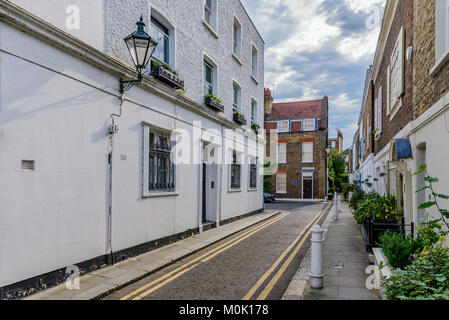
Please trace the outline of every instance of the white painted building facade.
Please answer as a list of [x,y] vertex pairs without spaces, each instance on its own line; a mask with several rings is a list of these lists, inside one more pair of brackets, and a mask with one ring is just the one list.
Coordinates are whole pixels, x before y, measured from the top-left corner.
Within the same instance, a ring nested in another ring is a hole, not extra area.
[[[47,0],[37,1],[16,0],[0,2],[0,287],[4,296],[8,298],[63,281],[66,276],[63,271],[68,265],[79,265],[85,273],[113,260],[118,261],[202,231],[203,227],[216,226],[242,216],[263,211],[263,179],[262,174],[265,141],[251,130],[251,122],[263,125],[264,42],[239,0],[219,1],[187,0],[171,2],[160,0],[123,2],[118,0],[78,1]],[[150,34],[159,36],[164,49],[154,54],[173,68],[184,82],[185,92],[173,89],[151,76],[145,76],[142,84],[120,95],[119,78],[132,79],[137,76],[122,38],[135,30],[135,23],[142,13]],[[188,163],[159,166],[155,140],[161,136],[169,138],[173,133],[188,134],[191,140],[180,140],[191,155]],[[217,112],[202,104],[207,83],[214,94],[223,100],[224,112]],[[233,108],[246,116],[248,125],[239,125],[233,121]],[[224,164],[206,163],[211,158],[225,160]],[[68,29],[66,24],[77,27],[76,14],[80,17],[79,29]],[[120,130],[112,135],[109,130],[113,122]],[[211,77],[205,78],[206,66],[211,68]]]

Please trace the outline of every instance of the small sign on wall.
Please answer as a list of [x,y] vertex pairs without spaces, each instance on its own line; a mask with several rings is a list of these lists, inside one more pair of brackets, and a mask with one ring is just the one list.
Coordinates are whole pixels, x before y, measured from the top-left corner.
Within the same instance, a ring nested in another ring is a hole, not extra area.
[[293,180],[292,183],[292,185],[297,185],[297,180]]

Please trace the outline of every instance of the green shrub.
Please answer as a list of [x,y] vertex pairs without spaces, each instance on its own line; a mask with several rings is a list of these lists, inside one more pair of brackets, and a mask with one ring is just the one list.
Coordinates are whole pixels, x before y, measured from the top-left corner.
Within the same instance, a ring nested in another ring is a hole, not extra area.
[[403,270],[397,270],[393,271],[393,276],[385,280],[383,285],[386,290],[386,295],[388,299],[393,300],[449,300],[449,249],[444,247],[442,241],[447,239],[443,239],[436,247],[428,247],[408,266]]
[[432,246],[437,243],[440,239],[441,235],[445,236],[448,232],[442,231],[443,227],[440,219],[426,222],[420,224],[417,232],[417,236],[414,242],[414,253],[418,253],[426,247]]
[[358,190],[352,194],[352,196],[350,200],[350,207],[356,210],[358,204],[365,196],[365,192],[362,190]]
[[402,269],[411,263],[411,258],[414,251],[414,241],[409,238],[411,237],[405,237],[403,233],[394,232],[389,230],[380,236],[380,242],[379,244],[383,251],[385,255],[388,259],[390,264],[393,268],[398,268]]
[[391,220],[398,221],[401,217],[396,211],[396,202],[394,196],[381,196],[375,193],[368,193],[357,205],[355,219],[359,224],[368,222],[370,219],[387,220]]

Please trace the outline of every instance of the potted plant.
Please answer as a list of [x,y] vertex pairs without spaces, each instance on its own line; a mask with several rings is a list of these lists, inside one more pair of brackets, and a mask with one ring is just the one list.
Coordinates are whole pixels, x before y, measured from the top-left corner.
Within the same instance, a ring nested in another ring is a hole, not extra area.
[[216,111],[223,112],[224,112],[224,106],[219,98],[212,94],[208,94],[204,96],[204,101],[206,106]]
[[367,249],[370,250],[374,247],[376,247],[380,237],[384,233],[389,230],[396,232],[400,232],[404,230],[404,221],[402,215],[397,212],[396,207],[396,199],[392,196],[381,196],[375,193],[368,193],[357,204],[354,217],[357,222],[363,226]]
[[258,134],[260,129],[260,125],[255,123],[252,123],[251,128],[256,132],[254,133]]
[[233,116],[233,121],[241,125],[246,125],[247,123],[247,122],[243,114],[237,111],[234,111]]
[[176,89],[184,89],[184,80],[180,79],[176,71],[172,69],[171,68],[171,67],[158,61],[152,61],[152,75],[157,79],[163,82]]

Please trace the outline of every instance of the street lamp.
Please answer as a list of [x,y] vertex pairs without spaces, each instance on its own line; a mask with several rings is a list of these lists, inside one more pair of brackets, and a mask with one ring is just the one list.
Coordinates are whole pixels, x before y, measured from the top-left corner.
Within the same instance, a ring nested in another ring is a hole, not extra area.
[[123,93],[128,90],[136,84],[140,84],[142,81],[142,71],[146,69],[152,55],[158,43],[148,35],[145,31],[145,26],[142,15],[137,23],[137,31],[124,38],[124,40],[132,58],[134,64],[138,73],[138,79],[132,80],[120,80],[120,91],[123,95]]
[[325,148],[326,156],[326,177],[325,181],[326,185],[326,191],[325,199],[328,200],[329,186],[329,166],[328,161],[331,149],[331,148],[328,144]]

